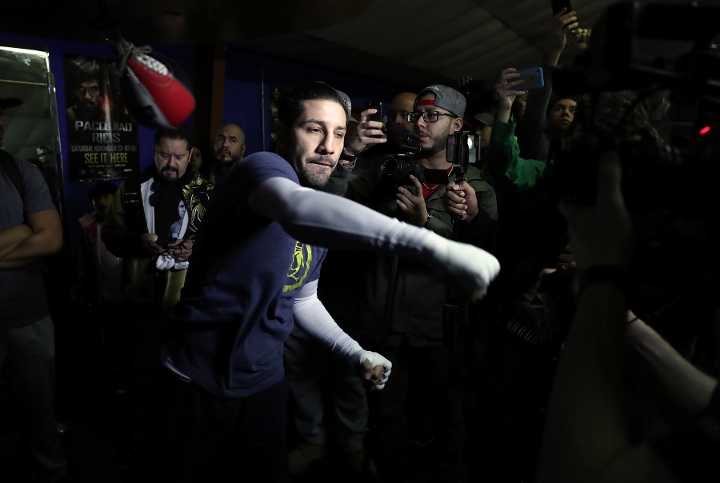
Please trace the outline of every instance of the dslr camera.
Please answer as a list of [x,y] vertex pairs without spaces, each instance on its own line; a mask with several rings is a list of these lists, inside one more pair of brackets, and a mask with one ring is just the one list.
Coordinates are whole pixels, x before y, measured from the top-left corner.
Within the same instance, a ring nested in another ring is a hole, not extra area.
[[381,166],[381,171],[383,175],[390,178],[401,185],[412,185],[410,175],[414,176],[422,182],[425,180],[424,171],[422,164],[416,157],[420,150],[420,141],[417,135],[409,131],[403,126],[391,120],[387,122],[386,127],[388,140],[396,146],[397,152],[384,160]]

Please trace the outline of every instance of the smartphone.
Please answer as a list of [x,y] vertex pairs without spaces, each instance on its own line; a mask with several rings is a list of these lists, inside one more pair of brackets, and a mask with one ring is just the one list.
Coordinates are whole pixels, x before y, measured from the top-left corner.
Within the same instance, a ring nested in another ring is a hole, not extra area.
[[565,14],[572,11],[572,6],[570,0],[551,0],[551,3],[553,15],[557,14],[562,8],[566,8]]
[[366,109],[375,109],[378,111],[374,114],[370,114],[367,118],[368,121],[373,121],[382,122],[383,118],[382,107],[382,102],[378,101],[369,101],[366,106]]
[[470,164],[477,164],[480,160],[480,136],[476,134],[465,131],[461,131],[448,135],[446,142],[446,160],[454,165],[463,167],[462,171],[465,172],[465,168]]
[[523,90],[532,90],[542,88],[544,85],[543,71],[541,67],[535,67],[518,70],[515,72],[521,76],[513,79],[513,81],[522,80],[521,84],[516,85],[513,89],[518,91]]

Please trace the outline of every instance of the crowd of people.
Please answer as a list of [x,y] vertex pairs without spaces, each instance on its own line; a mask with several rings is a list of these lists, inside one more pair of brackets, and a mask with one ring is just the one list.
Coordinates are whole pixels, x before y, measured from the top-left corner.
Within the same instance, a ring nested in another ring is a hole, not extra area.
[[[716,472],[710,465],[720,443],[715,290],[720,282],[714,247],[717,237],[707,194],[664,187],[665,197],[651,198],[645,184],[662,182],[655,171],[632,161],[656,157],[671,140],[669,90],[601,92],[593,96],[557,95],[552,82],[564,50],[584,51],[592,34],[565,8],[553,16],[542,88],[526,91],[514,66],[501,71],[486,103],[471,113],[459,86],[429,85],[416,93],[398,92],[380,122],[375,107],[355,111],[347,94],[319,81],[296,85],[277,101],[278,132],[273,151],[246,154],[245,133],[236,123],[221,126],[206,160],[184,126],[156,129],[152,164],[135,179],[97,183],[88,194],[94,213],[81,217],[69,285],[74,312],[97,321],[110,388],[127,401],[119,416],[125,423],[115,464],[129,482],[286,481],[305,472],[337,447],[352,480],[385,482],[692,481]],[[3,175],[0,179],[0,281],[14,291],[0,295],[0,369],[26,414],[31,481],[61,481],[67,470],[53,414],[53,332],[37,262],[59,250],[61,222],[40,175],[29,163],[0,151]],[[478,136],[479,160],[459,159],[448,140],[465,131]],[[0,98],[0,130],[2,109],[18,105],[17,100]],[[469,408],[467,388],[481,395]],[[80,104],[68,108],[78,116]]]

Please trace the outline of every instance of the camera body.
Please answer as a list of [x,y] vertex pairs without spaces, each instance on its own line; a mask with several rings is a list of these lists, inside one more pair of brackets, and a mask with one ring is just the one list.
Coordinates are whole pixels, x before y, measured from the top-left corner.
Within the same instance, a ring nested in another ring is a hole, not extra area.
[[392,120],[390,120],[386,123],[386,127],[388,142],[396,146],[397,152],[386,158],[381,165],[381,171],[384,177],[388,177],[402,185],[412,185],[412,181],[408,178],[411,174],[423,182],[425,179],[423,166],[416,157],[420,150],[420,141],[418,136]]
[[424,170],[423,165],[413,157],[401,155],[387,158],[381,165],[381,171],[383,175],[389,177],[401,185],[413,185],[410,179],[410,175],[414,176],[421,182],[425,182]]

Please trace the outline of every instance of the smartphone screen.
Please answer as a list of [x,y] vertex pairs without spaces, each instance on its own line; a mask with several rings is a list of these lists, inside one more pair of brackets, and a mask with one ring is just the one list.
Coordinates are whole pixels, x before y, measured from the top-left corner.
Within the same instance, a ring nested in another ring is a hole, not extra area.
[[[480,136],[466,131],[462,131],[448,135],[446,142],[446,160],[455,165],[467,163],[470,164],[477,164],[480,160]],[[455,159],[460,156],[463,159]]]
[[382,110],[382,102],[378,101],[369,101],[366,106],[366,109],[375,109],[378,111],[374,114],[370,114],[367,118],[368,121],[373,121],[382,122],[383,115]]
[[544,85],[543,71],[541,67],[533,67],[535,68],[522,69],[515,72],[521,75],[514,80],[523,80],[522,84],[517,85],[512,89],[519,90],[532,90],[542,88]]

